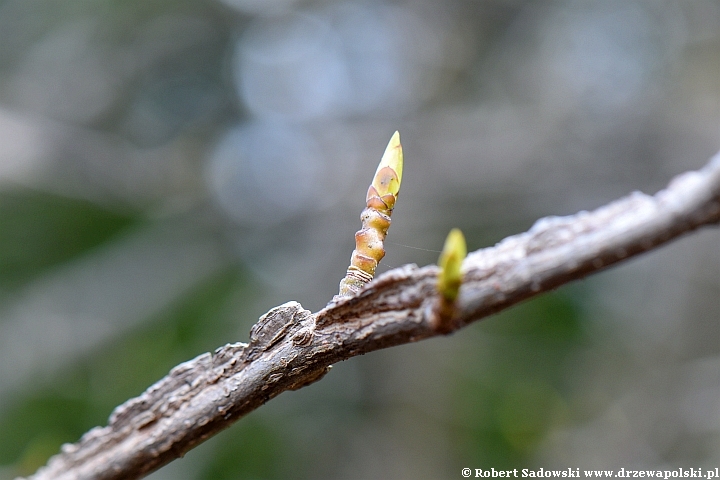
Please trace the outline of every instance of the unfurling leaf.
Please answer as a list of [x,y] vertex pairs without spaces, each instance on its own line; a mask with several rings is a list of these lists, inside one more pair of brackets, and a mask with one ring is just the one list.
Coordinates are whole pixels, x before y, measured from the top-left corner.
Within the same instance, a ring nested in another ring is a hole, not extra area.
[[391,138],[382,157],[375,174],[372,184],[379,196],[390,194],[394,196],[398,195],[402,178],[403,168],[403,156],[402,147],[400,143],[399,132],[396,131]]
[[366,200],[366,207],[361,214],[362,228],[355,235],[356,247],[351,256],[351,262],[346,275],[340,283],[339,296],[346,297],[355,294],[365,284],[373,279],[377,265],[385,254],[383,243],[391,222],[390,218],[398,196],[403,172],[403,154],[398,131],[395,132],[386,148],[367,193]]
[[462,232],[456,228],[451,230],[447,237],[438,262],[441,269],[438,279],[437,289],[446,301],[453,302],[457,297],[462,280],[461,265],[467,254],[467,249],[465,239]]

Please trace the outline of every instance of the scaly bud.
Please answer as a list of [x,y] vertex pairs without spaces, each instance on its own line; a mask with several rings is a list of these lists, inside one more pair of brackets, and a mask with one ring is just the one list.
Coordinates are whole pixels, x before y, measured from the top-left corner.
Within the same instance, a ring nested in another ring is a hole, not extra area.
[[339,296],[344,297],[354,295],[365,284],[373,278],[378,264],[385,254],[383,243],[391,222],[390,217],[396,202],[400,187],[403,169],[403,154],[398,132],[395,132],[386,148],[366,196],[366,207],[361,214],[362,228],[355,235],[356,247],[351,256],[351,262],[346,275],[340,283]]

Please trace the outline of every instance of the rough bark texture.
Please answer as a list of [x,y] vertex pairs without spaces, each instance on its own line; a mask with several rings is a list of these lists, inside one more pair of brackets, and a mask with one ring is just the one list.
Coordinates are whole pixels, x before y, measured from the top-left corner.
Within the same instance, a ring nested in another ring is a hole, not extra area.
[[[334,299],[326,308],[314,314],[292,301],[268,311],[251,330],[250,342],[227,345],[172,368],[171,372],[141,395],[115,408],[106,427],[96,427],[85,434],[76,444],[67,444],[31,479],[136,479],[166,464],[285,390],[300,388],[321,378],[332,364],[363,353],[438,335],[436,312],[438,297],[436,290],[437,266],[420,268],[410,265],[386,273],[364,287],[355,297]],[[696,228],[720,222],[720,153],[701,170],[677,176],[666,189],[651,197],[637,192],[596,210],[565,217],[550,217],[539,220],[528,232],[507,238],[496,246],[471,253],[463,264],[464,278],[450,323],[451,332],[537,294],[582,277],[660,245]]]

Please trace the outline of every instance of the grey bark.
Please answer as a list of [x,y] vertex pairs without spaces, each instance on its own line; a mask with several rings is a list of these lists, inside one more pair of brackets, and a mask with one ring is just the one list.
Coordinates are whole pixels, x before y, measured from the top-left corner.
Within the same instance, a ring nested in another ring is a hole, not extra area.
[[107,426],[91,429],[76,444],[68,444],[31,478],[35,480],[106,479],[137,479],[178,457],[287,389],[297,389],[320,379],[332,364],[367,352],[448,333],[540,293],[585,276],[649,250],[700,227],[720,223],[720,153],[701,170],[684,173],[673,180],[668,187],[651,197],[637,192],[591,212],[580,212],[572,216],[541,218],[529,231],[507,238],[495,246],[472,252],[463,263],[464,280],[450,318],[438,318],[437,267],[409,265],[387,272],[365,286],[355,297],[334,299],[325,309],[313,314],[296,302],[288,302],[267,312],[251,330],[249,343],[229,344],[173,368],[168,375],[137,396],[114,409]]

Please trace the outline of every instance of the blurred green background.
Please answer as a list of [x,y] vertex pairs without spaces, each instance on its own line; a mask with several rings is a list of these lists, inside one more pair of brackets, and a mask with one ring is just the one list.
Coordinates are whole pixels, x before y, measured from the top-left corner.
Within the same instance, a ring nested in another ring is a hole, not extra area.
[[[404,182],[380,272],[407,263],[432,264],[450,227],[460,227],[472,251],[529,228],[537,218],[595,208],[636,189],[653,193],[679,172],[701,167],[720,146],[720,1],[481,1],[107,0],[0,0],[0,480],[33,472],[65,442],[75,442],[89,428],[105,424],[113,408],[161,378],[176,364],[229,342],[247,341],[250,326],[271,307],[294,299],[315,312],[331,299],[348,263],[367,187],[391,133],[400,130],[406,158]],[[186,456],[149,476],[154,479],[459,479],[461,468],[550,468],[717,467],[720,456],[720,231],[705,230],[609,271],[525,303],[448,337],[381,351],[339,364],[320,383],[280,396]]]

